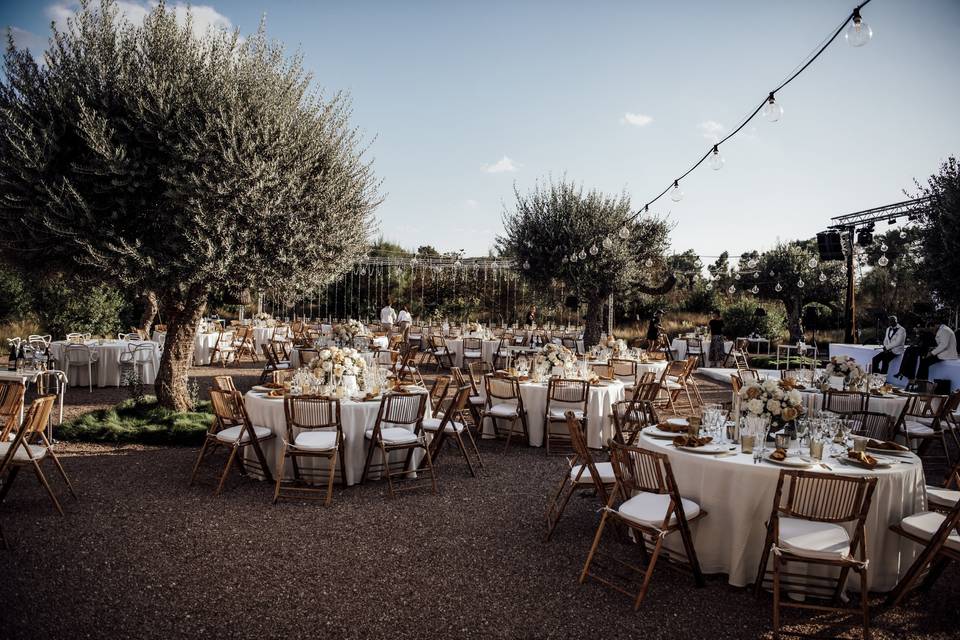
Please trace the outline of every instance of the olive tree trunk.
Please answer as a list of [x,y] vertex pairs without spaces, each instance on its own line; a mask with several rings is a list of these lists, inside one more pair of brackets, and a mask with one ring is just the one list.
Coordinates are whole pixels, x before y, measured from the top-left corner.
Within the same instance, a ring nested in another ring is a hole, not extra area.
[[167,310],[167,329],[163,352],[155,385],[155,390],[159,405],[172,410],[180,412],[191,410],[193,405],[188,388],[188,371],[193,361],[195,335],[207,303],[207,290],[196,286],[190,289],[183,300],[178,303],[164,305]]
[[159,311],[159,301],[156,292],[148,290],[144,292],[142,297],[144,306],[139,327],[144,329],[148,336],[150,335],[152,326]]
[[801,318],[801,310],[802,304],[796,301],[785,301],[785,309],[787,313],[788,327],[791,342],[796,343],[804,338],[804,330]]
[[605,299],[601,297],[593,296],[589,296],[587,303],[587,310],[585,318],[584,347],[587,349],[599,343],[600,337],[602,330],[602,322]]

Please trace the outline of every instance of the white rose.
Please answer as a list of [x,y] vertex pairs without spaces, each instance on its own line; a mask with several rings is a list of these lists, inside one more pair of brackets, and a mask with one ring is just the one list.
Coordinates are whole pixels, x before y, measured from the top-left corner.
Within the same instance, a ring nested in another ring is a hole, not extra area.
[[774,399],[769,399],[766,404],[766,408],[771,414],[775,415],[779,415],[781,411],[781,406],[780,402]]
[[779,384],[777,380],[771,379],[766,379],[762,384],[762,388],[766,393],[771,394],[778,389]]
[[330,372],[331,371],[333,367],[330,361],[324,361],[321,366],[322,370],[326,372]]
[[762,415],[764,406],[762,400],[758,399],[749,400],[746,404],[747,410],[751,413],[758,415]]
[[788,395],[788,399],[789,403],[793,406],[798,406],[802,404],[802,397],[800,391],[795,389],[790,391]]

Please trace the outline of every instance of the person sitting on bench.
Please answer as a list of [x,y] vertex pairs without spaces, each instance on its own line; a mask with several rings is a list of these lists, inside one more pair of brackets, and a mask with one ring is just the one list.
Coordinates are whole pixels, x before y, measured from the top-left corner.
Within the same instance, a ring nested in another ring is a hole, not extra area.
[[887,374],[889,365],[891,361],[904,352],[906,339],[906,329],[900,325],[896,316],[890,316],[888,319],[888,327],[884,334],[883,343],[883,350],[872,358],[872,373],[881,374]]

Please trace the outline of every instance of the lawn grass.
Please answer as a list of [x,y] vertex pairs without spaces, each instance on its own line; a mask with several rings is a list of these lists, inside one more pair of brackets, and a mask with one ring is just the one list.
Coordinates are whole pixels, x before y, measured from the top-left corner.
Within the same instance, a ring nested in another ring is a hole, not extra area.
[[178,413],[158,406],[155,397],[148,395],[143,402],[138,404],[128,400],[106,409],[101,409],[84,414],[56,428],[56,437],[61,440],[122,444],[134,444],[195,446],[200,444],[213,419],[209,402],[200,402],[193,412]]

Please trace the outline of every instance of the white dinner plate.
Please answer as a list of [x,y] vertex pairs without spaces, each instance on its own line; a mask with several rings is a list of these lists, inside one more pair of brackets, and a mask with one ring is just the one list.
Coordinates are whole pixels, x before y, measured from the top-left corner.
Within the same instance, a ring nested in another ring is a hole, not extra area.
[[256,385],[252,387],[252,391],[262,393],[270,392],[271,388],[260,385]]
[[840,463],[847,465],[854,466],[869,470],[890,468],[895,461],[890,459],[877,456],[873,456],[877,462],[876,466],[871,467],[854,459],[849,458],[845,455],[841,455],[836,458]]
[[[882,456],[890,455],[900,457],[910,457],[913,453],[910,451],[904,451],[885,449],[881,449],[870,447],[866,447],[866,451],[872,454],[879,454]],[[875,459],[878,455],[874,455]]]
[[656,425],[645,427],[642,431],[643,434],[653,438],[666,439],[672,439],[680,435],[685,435],[682,433],[676,433],[660,430]]
[[688,420],[683,418],[671,418],[666,420],[667,424],[675,426],[684,426],[682,427],[690,426]]
[[805,468],[812,467],[814,463],[806,461],[799,457],[795,456],[789,456],[782,460],[777,460],[770,457],[773,453],[765,455],[764,459],[771,463],[782,466],[796,468]]
[[677,449],[693,453],[713,455],[724,453],[727,453],[729,450],[727,446],[721,445],[714,443],[710,443],[699,447],[678,446]]

